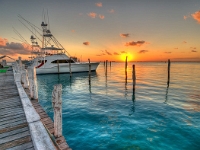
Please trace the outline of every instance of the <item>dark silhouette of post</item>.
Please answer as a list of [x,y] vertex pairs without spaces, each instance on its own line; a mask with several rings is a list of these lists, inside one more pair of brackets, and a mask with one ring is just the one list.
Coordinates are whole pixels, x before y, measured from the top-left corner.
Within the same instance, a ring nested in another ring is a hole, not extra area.
[[169,58],[168,60],[168,79],[167,83],[169,86],[170,78],[170,65],[171,63]]
[[125,65],[125,74],[127,71],[127,60],[128,56],[126,56]]
[[69,68],[70,74],[70,79],[72,77],[71,66],[71,58],[70,56]]
[[89,85],[91,82],[91,68],[90,59],[88,59],[89,63]]
[[136,78],[135,69],[135,65],[132,65],[132,78],[134,87],[133,85],[134,89],[135,88]]
[[106,60],[106,67],[105,72],[106,70],[106,76],[107,74],[107,68],[108,60]]

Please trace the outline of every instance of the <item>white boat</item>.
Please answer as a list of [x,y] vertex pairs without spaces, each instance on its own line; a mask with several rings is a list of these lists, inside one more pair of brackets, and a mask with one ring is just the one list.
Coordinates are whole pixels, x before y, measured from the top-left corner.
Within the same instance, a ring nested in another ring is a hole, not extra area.
[[[92,71],[96,71],[97,68],[99,64],[99,62],[88,62],[82,63],[84,62],[78,62],[76,58],[70,56],[69,54],[64,48],[56,39],[51,33],[49,29],[48,28],[47,23],[43,22],[41,23],[43,33],[42,38],[42,48],[40,49],[40,53],[37,54],[37,57],[33,58],[31,66],[37,67],[36,68],[36,74],[42,74],[61,73],[71,73],[84,72],[88,72],[89,70],[89,65],[91,66],[90,69]],[[31,36],[32,46],[34,47],[38,47],[38,43],[35,40],[34,36]],[[56,47],[53,46],[56,45]],[[54,45],[51,44],[53,43]]]

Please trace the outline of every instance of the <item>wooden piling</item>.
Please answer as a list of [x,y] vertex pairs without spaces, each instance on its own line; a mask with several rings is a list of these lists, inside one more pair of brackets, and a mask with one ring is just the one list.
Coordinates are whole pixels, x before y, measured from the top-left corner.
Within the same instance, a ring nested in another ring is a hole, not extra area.
[[132,65],[132,75],[133,85],[133,89],[135,89],[136,79],[135,69],[135,65]]
[[110,62],[110,69],[111,67],[111,60]]
[[167,83],[169,86],[170,78],[170,65],[171,63],[169,58],[168,60],[168,79]]
[[71,58],[70,56],[69,68],[70,74],[70,79],[72,77],[71,66]]
[[127,60],[128,56],[126,56],[125,65],[125,72],[127,72]]
[[62,135],[62,85],[60,84],[56,85],[54,85],[54,89],[52,93],[52,103],[54,111],[54,134],[56,138],[61,137]]
[[105,70],[107,76],[107,66],[108,60],[106,60],[106,64],[105,62],[106,67]]
[[88,59],[89,63],[89,85],[91,82],[91,68],[90,59]]

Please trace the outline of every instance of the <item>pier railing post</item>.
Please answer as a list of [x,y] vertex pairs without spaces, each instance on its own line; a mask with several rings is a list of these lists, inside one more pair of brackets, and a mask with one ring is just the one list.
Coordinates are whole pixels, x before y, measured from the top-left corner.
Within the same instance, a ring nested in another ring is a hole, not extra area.
[[22,80],[22,82],[24,86],[24,88],[28,88],[29,87],[28,74],[26,69],[23,69],[22,72],[22,76],[21,74]]
[[30,94],[31,98],[37,100],[38,99],[38,95],[37,82],[36,70],[35,67],[32,67],[28,68],[28,76],[29,84]]
[[62,135],[62,85],[60,84],[56,85],[54,85],[54,88],[52,94],[52,103],[54,111],[54,134],[56,138],[59,137],[63,136]]

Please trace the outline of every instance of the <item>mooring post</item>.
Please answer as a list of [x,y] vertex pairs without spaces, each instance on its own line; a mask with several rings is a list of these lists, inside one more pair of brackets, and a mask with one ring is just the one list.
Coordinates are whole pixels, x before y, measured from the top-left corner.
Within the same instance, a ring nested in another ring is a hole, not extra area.
[[129,56],[126,56],[125,65],[125,72],[127,72],[127,57]]
[[91,82],[91,68],[90,59],[88,59],[89,63],[89,85]]
[[169,86],[170,78],[170,62],[171,64],[170,59],[168,59],[168,79],[167,83]]
[[135,65],[132,65],[132,76],[133,84],[133,88],[135,88],[136,78],[135,69]]
[[105,66],[105,60],[104,62],[104,68]]
[[108,61],[107,59],[105,64],[106,66],[106,76],[107,74],[107,65]]
[[110,69],[111,67],[111,60],[110,62]]
[[52,103],[54,111],[54,134],[56,138],[61,137],[62,135],[62,85],[60,84],[56,85],[54,85],[54,89],[52,93]]
[[70,79],[72,77],[71,66],[71,56],[70,59],[69,65],[70,75]]

